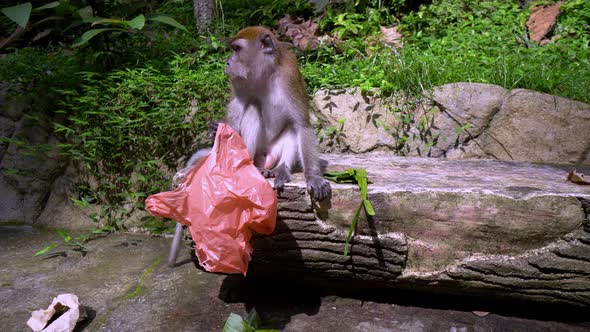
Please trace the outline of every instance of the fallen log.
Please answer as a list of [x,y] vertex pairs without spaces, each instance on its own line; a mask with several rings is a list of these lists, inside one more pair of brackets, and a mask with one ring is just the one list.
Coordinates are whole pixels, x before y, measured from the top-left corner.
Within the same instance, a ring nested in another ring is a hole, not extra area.
[[313,206],[306,193],[302,175],[296,175],[279,196],[279,211],[276,232],[270,237],[255,237],[253,255],[248,274],[252,277],[293,278],[318,281],[345,281],[348,287],[385,287],[433,291],[439,293],[481,295],[580,306],[590,306],[590,187],[566,182],[568,168],[530,163],[483,160],[454,161],[441,159],[395,157],[380,152],[362,155],[326,155],[330,170],[366,168],[370,181],[368,194],[377,214],[369,220],[361,213],[349,256],[343,256],[345,239],[360,198],[357,185],[332,184],[333,196],[329,206]]

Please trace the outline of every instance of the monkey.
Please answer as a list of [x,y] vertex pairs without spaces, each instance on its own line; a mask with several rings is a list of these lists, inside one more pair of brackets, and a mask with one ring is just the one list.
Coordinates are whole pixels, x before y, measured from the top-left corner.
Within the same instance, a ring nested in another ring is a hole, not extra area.
[[[231,84],[232,96],[227,107],[227,113],[222,121],[228,124],[240,134],[255,165],[266,178],[275,178],[274,187],[280,192],[291,178],[291,171],[300,168],[304,173],[307,190],[313,200],[319,202],[331,198],[331,188],[329,182],[322,177],[317,139],[310,123],[309,99],[296,58],[284,43],[280,42],[269,29],[258,26],[241,29],[229,42],[232,52],[227,62],[225,71]],[[169,257],[169,263],[172,267],[175,263],[182,225],[178,224]],[[191,157],[186,167],[175,176],[175,181],[181,178],[206,152],[199,150]],[[218,122],[214,122],[209,126],[212,131],[216,129]]]

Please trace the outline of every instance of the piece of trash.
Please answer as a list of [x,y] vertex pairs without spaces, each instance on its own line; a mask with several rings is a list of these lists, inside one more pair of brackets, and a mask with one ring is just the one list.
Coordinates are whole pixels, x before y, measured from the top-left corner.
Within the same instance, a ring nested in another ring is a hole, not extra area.
[[585,185],[590,185],[590,181],[585,179],[584,176],[585,175],[581,173],[577,173],[576,170],[572,170],[572,171],[568,173],[567,177],[567,181],[569,181],[576,184]]
[[50,306],[46,309],[40,309],[32,312],[30,319],[27,321],[27,325],[35,332],[43,331],[44,332],[72,332],[78,322],[86,318],[86,313],[84,307],[80,305],[77,295],[71,294],[61,294],[54,298]]
[[221,123],[218,128],[214,145],[209,155],[202,158],[186,175],[179,186],[173,191],[163,192],[146,198],[146,209],[154,216],[170,218],[188,226],[194,242],[196,255],[201,265],[209,272],[238,273],[246,274],[251,254],[253,250],[249,242],[253,232],[268,235],[275,231],[277,208],[277,197],[271,186],[254,165],[249,155],[245,144],[241,137],[228,125]]
[[473,314],[479,317],[484,317],[490,314],[490,312],[480,311],[472,311]]

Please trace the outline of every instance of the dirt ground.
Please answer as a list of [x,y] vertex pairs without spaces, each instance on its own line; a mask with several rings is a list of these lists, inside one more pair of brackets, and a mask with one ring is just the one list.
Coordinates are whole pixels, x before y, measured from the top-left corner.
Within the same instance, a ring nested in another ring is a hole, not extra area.
[[[68,250],[52,258],[33,256],[35,252],[53,242],[63,242],[55,233],[27,226],[5,225],[0,227],[0,318],[2,331],[31,331],[25,324],[32,311],[47,307],[56,295],[66,293],[76,294],[88,312],[87,318],[78,324],[76,331],[220,331],[231,312],[245,317],[249,309],[256,307],[267,327],[290,331],[458,331],[590,331],[590,315],[586,312],[562,312],[557,308],[543,308],[519,305],[495,306],[482,300],[478,301],[446,298],[432,295],[390,291],[352,292],[327,291],[313,285],[293,285],[282,282],[248,280],[241,277],[207,273],[197,268],[190,259],[188,250],[183,250],[180,266],[172,268],[166,266],[165,259],[171,239],[137,234],[117,233],[88,242],[89,252],[84,256],[79,252]],[[492,311],[483,317],[473,314],[474,310]]]

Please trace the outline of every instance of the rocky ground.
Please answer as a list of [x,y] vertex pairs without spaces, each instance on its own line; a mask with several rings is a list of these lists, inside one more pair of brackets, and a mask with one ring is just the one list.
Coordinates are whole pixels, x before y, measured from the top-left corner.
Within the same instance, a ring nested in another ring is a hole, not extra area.
[[[3,331],[28,331],[26,324],[32,310],[47,308],[54,296],[64,293],[75,293],[88,311],[88,318],[77,326],[77,331],[220,331],[227,317],[231,312],[244,316],[250,308],[255,307],[269,327],[278,328],[284,331],[554,331],[590,331],[590,316],[583,312],[559,312],[558,308],[504,304],[500,306],[484,301],[444,298],[429,294],[416,294],[410,291],[367,292],[359,293],[319,290],[310,285],[292,285],[267,282],[262,283],[240,277],[207,273],[197,268],[190,260],[188,250],[184,250],[180,265],[174,268],[167,267],[164,260],[171,239],[124,233],[113,234],[88,242],[89,252],[84,256],[72,250],[51,258],[32,257],[35,252],[52,242],[62,241],[55,233],[26,226],[0,226],[0,314]],[[473,313],[474,309],[492,312],[482,317]]]

